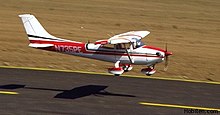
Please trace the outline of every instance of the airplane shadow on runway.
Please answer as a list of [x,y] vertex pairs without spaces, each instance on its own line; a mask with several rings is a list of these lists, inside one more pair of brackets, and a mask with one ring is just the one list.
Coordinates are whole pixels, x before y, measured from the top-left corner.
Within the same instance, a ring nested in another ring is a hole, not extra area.
[[2,85],[1,84],[0,89],[8,89],[12,90],[21,88],[25,89],[42,90],[53,91],[57,91],[62,92],[53,97],[55,98],[70,99],[75,99],[83,97],[92,95],[99,96],[113,96],[130,97],[137,97],[133,95],[124,94],[112,93],[105,90],[108,86],[98,85],[88,85],[72,88],[74,89],[68,90],[58,89],[42,88],[32,87],[28,87],[24,85],[16,84],[10,84],[6,85]]

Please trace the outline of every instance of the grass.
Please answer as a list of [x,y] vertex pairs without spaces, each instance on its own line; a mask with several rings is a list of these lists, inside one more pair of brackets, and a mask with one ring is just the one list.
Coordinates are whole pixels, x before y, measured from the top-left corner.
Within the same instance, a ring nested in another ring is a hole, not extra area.
[[[173,52],[174,55],[170,57],[169,68],[167,72],[163,71],[163,64],[157,64],[157,73],[153,76],[155,76],[202,80],[215,81],[220,81],[219,73],[220,75],[220,63],[219,59],[220,43],[219,34],[220,28],[220,15],[219,0],[189,0],[185,1],[175,0],[164,1],[158,0],[107,0],[66,0],[62,1],[56,0],[36,0],[8,0],[0,3],[0,24],[0,65],[23,66],[77,70],[101,72],[107,72],[107,68],[112,66],[115,64],[110,63],[61,54],[33,49],[28,47],[28,41],[21,22],[17,15],[19,14],[28,13],[34,14],[42,24],[52,35],[66,39],[87,42],[88,40],[92,42],[102,39],[107,39],[111,35],[117,34],[132,30],[147,30],[151,32],[151,34],[142,40],[148,45],[151,45],[163,48],[167,42],[168,44],[168,50]],[[140,69],[145,67],[143,66],[135,66],[134,70],[125,74],[141,75]]]

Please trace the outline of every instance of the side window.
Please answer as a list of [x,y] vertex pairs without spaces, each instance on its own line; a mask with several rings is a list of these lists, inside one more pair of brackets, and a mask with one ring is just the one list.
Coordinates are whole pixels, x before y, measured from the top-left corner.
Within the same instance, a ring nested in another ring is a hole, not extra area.
[[123,49],[123,44],[116,44],[116,49]]
[[116,49],[126,49],[124,48],[129,49],[130,49],[131,44],[129,43],[125,44],[116,44]]
[[114,45],[112,44],[105,44],[107,45],[103,45],[102,48],[105,49],[114,49]]

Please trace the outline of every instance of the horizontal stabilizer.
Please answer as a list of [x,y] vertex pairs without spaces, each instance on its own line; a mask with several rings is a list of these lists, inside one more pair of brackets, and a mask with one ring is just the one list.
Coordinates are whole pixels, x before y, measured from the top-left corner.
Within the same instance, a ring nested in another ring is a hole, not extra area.
[[42,44],[30,43],[29,46],[35,48],[43,48],[55,46],[52,44]]

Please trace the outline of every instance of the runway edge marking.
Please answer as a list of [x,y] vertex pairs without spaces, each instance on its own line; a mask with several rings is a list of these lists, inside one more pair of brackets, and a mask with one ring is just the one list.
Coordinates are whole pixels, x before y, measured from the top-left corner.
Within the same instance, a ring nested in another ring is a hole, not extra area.
[[[113,75],[108,73],[92,72],[81,71],[65,70],[57,69],[43,68],[27,67],[10,66],[0,66],[0,68],[18,69],[34,70],[47,71],[63,72],[74,73],[79,73],[90,74],[107,75],[111,76]],[[189,82],[198,83],[202,83],[213,84],[220,85],[220,82],[206,81],[193,80],[185,79],[170,78],[158,77],[150,77],[142,76],[126,75],[121,75],[122,77],[135,78],[153,79],[162,80],[177,81]]]
[[168,104],[156,103],[143,102],[139,102],[139,104],[147,106],[153,106],[162,107],[175,108],[188,109],[192,109],[207,110],[215,110],[220,111],[220,108],[213,108],[199,107],[193,106],[179,105]]
[[16,92],[6,91],[0,91],[0,94],[6,94],[11,95],[15,95],[20,94]]

